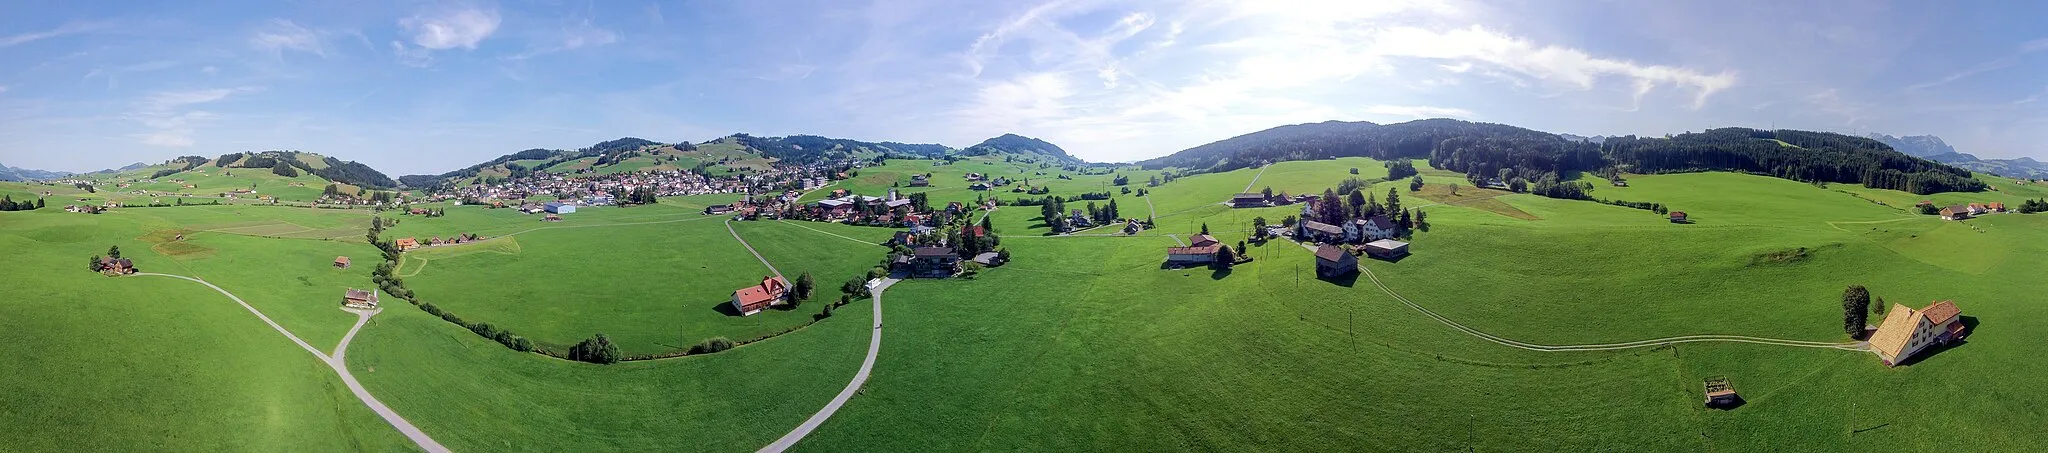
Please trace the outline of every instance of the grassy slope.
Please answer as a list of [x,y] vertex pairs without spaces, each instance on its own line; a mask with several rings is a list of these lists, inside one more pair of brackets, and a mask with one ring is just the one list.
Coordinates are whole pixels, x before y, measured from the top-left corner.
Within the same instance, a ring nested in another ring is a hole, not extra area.
[[[146,271],[178,272],[175,260],[152,251],[148,243],[137,239],[152,221],[135,210],[92,216],[56,212],[0,213],[0,246],[23,252],[9,257],[10,275],[35,275],[0,287],[0,344],[33,345],[35,352],[16,354],[8,366],[0,368],[0,422],[9,426],[0,442],[19,450],[283,451],[407,450],[411,444],[358,402],[328,368],[225,297],[203,286],[159,277],[106,278],[84,270],[84,259],[117,244]],[[249,282],[209,279],[258,305],[278,305]],[[320,307],[341,315],[331,303]]]

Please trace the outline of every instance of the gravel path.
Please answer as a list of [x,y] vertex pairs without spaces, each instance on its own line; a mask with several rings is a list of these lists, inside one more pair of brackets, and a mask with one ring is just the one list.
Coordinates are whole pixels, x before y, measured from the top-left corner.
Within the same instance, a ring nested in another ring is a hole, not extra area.
[[870,344],[864,361],[853,378],[842,391],[817,413],[813,415],[789,433],[758,451],[762,452],[778,453],[788,450],[828,419],[857,393],[869,376],[878,355],[882,339],[882,309],[881,298],[884,290],[901,280],[885,278],[871,290],[873,309],[872,327]]
[[445,453],[449,450],[428,436],[371,395],[352,375],[345,365],[346,349],[359,331],[377,311],[366,311],[348,310],[357,314],[359,319],[336,347],[331,356],[315,348],[290,332],[238,297],[213,284],[199,279],[177,275],[152,273],[139,273],[133,275],[168,277],[199,283],[215,290],[239,304],[281,334],[303,348],[326,364],[339,376],[354,395],[377,414],[424,450],[435,453]]
[[726,219],[725,225],[732,236],[752,254],[777,277],[783,277],[783,274],[771,264],[742,238],[731,226],[731,221]]

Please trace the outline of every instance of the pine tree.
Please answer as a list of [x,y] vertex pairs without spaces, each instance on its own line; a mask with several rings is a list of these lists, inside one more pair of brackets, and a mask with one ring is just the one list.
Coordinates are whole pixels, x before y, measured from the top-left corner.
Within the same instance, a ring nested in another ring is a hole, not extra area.
[[122,256],[118,246],[111,246],[106,256],[116,260],[121,259]]

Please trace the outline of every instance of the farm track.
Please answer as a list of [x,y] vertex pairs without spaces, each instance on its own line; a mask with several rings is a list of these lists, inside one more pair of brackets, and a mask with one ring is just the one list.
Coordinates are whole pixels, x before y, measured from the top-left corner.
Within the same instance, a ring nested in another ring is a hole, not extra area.
[[777,277],[786,279],[781,272],[770,263],[739,235],[731,226],[731,221],[728,220],[723,223],[731,235]]
[[153,273],[138,273],[134,276],[154,276],[175,278],[202,284],[226,296],[253,314],[285,337],[306,350],[331,368],[358,399],[422,449],[433,453],[445,453],[450,451],[372,396],[349,371],[345,363],[347,348],[359,331],[378,311],[352,311],[358,315],[358,320],[337,345],[330,355],[319,350],[298,337],[237,296],[209,282],[195,278],[177,275]]
[[884,291],[899,280],[891,278],[885,278],[871,290],[872,310],[872,324],[870,344],[863,362],[856,374],[842,390],[818,412],[811,416],[789,433],[758,451],[780,453],[794,446],[829,418],[857,393],[870,375],[878,355],[881,344],[883,320],[881,298]]
[[1359,270],[1383,292],[1410,308],[1454,329],[1482,339],[1510,347],[1539,352],[1563,352],[1620,350],[1684,343],[1711,342],[1734,342],[1796,347],[1819,348],[1859,351],[1867,351],[1867,343],[1861,342],[1838,343],[1782,339],[1735,335],[1715,334],[1688,335],[1614,343],[1565,345],[1546,345],[1519,341],[1495,335],[1461,324],[1417,304],[1389,288],[1361,263]]

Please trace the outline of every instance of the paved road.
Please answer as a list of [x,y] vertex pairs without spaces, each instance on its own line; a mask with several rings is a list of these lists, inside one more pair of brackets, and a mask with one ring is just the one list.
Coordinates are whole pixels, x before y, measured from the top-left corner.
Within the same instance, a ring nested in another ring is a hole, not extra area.
[[744,247],[752,254],[777,277],[783,277],[783,274],[771,264],[738,234],[731,226],[731,220],[726,220],[725,225],[728,229],[729,233]]
[[449,450],[431,438],[372,396],[352,375],[345,365],[346,350],[359,330],[377,311],[351,311],[357,313],[359,318],[356,324],[348,331],[331,356],[320,351],[293,334],[238,297],[213,284],[199,279],[177,275],[152,273],[139,273],[135,276],[155,276],[175,278],[202,284],[226,296],[242,306],[278,332],[303,348],[328,365],[363,403],[424,450],[436,453],[445,453]]
[[758,451],[762,452],[779,453],[792,447],[833,415],[856,393],[868,378],[878,355],[882,339],[882,309],[881,298],[884,290],[901,280],[886,277],[875,288],[871,289],[873,309],[871,341],[864,361],[849,384],[824,407],[789,433]]
[[[1797,347],[1822,348],[1858,351],[1867,350],[1867,342],[1855,342],[1837,343],[1717,334],[1690,335],[1603,344],[1545,345],[1514,340],[1484,332],[1464,325],[1427,309],[1388,288],[1361,262],[1359,268],[1360,272],[1382,291],[1408,307],[1452,328],[1476,337],[1503,345],[1532,351],[1549,352],[1619,350],[1682,343],[1709,342],[1735,342]],[[1313,250],[1313,246],[1302,244],[1306,248]]]

